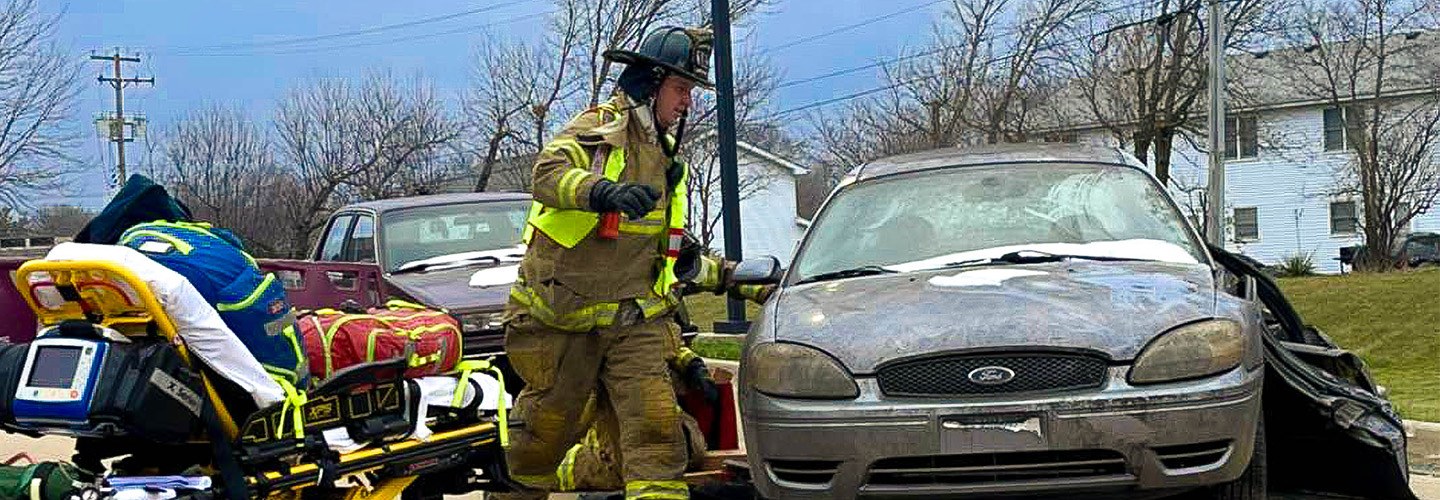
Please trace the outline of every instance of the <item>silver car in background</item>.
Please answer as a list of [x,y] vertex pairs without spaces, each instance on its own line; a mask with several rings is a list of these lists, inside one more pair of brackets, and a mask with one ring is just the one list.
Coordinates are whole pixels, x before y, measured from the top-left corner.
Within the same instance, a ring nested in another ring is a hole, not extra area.
[[1136,159],[1120,151],[1086,146],[1032,144],[971,151],[943,150],[881,160],[859,168],[831,195],[805,237],[776,297],[768,303],[747,337],[740,376],[742,416],[750,473],[759,494],[774,499],[930,498],[1023,493],[1141,497],[1199,489],[1214,498],[1264,498],[1261,392],[1263,382],[1262,307],[1255,298],[1231,292],[1199,236],[1164,190]]

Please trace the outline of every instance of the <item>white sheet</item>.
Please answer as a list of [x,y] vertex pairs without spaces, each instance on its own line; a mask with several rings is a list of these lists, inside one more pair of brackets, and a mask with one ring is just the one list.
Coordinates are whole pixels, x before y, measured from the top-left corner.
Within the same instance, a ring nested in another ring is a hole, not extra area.
[[122,246],[73,243],[63,243],[53,248],[46,257],[46,261],[63,261],[86,260],[112,262],[122,265],[144,280],[177,327],[181,337],[190,352],[209,366],[218,374],[233,382],[251,395],[258,407],[264,408],[284,400],[284,391],[265,371],[262,366],[233,332],[229,330],[216,311],[184,277],[132,249]]

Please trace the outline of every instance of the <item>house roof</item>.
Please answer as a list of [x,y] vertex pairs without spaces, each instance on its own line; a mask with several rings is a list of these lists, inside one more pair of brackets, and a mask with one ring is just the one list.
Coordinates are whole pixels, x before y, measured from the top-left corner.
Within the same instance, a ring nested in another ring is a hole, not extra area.
[[[1316,45],[1295,45],[1270,50],[1235,53],[1227,56],[1227,113],[1242,112],[1324,105],[1332,103],[1332,97],[1321,80],[1325,77],[1311,64],[1328,50],[1332,61],[1338,61],[1356,50],[1358,42],[1350,41]],[[1382,92],[1395,97],[1413,94],[1435,93],[1440,74],[1440,30],[1394,34],[1391,43],[1396,44],[1391,61],[1387,62],[1387,76]],[[1103,124],[1096,122],[1079,85],[1071,85],[1058,99],[1056,104],[1065,123],[1037,127],[1037,133],[1064,132],[1102,128]],[[1372,94],[1374,70],[1354,72],[1357,77],[1354,94],[1341,89],[1338,97],[1341,102],[1368,97]],[[1199,115],[1202,123],[1206,108],[1206,96],[1202,94],[1195,104],[1193,112]],[[1124,100],[1129,96],[1120,96],[1115,100]]]
[[791,174],[797,176],[806,175],[810,173],[809,169],[801,166],[785,158],[745,141],[737,141],[737,149],[745,151],[755,156],[785,168],[789,170]]

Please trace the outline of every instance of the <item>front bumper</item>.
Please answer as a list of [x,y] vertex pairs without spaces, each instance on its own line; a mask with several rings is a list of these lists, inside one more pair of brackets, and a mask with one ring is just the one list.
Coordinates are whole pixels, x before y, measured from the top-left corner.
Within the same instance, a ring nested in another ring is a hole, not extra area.
[[884,397],[873,377],[857,378],[861,393],[854,401],[820,401],[773,398],[748,389],[743,396],[742,417],[750,470],[758,492],[768,499],[837,499],[1060,492],[1068,495],[1162,493],[1238,479],[1250,461],[1259,413],[1263,368],[1239,368],[1218,376],[1193,381],[1138,387],[1125,383],[1128,366],[1111,367],[1106,387],[1097,391],[1048,395],[944,399]]

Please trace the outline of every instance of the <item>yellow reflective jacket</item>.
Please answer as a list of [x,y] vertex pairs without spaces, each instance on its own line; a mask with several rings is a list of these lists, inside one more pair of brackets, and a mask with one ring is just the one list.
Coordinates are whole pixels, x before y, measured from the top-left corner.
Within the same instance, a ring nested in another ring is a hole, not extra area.
[[[612,325],[621,302],[634,301],[648,319],[668,314],[679,300],[673,268],[686,220],[687,206],[683,179],[676,190],[668,190],[666,174],[670,161],[639,113],[650,113],[647,107],[634,107],[623,94],[618,94],[608,101],[577,116],[540,153],[535,164],[532,189],[535,200],[524,233],[527,250],[517,282],[512,289],[506,316],[525,314],[557,329],[581,332]],[[665,193],[653,211],[636,221],[621,217],[619,239],[597,238],[600,216],[590,205],[588,196],[602,177],[618,183],[647,184]]]

